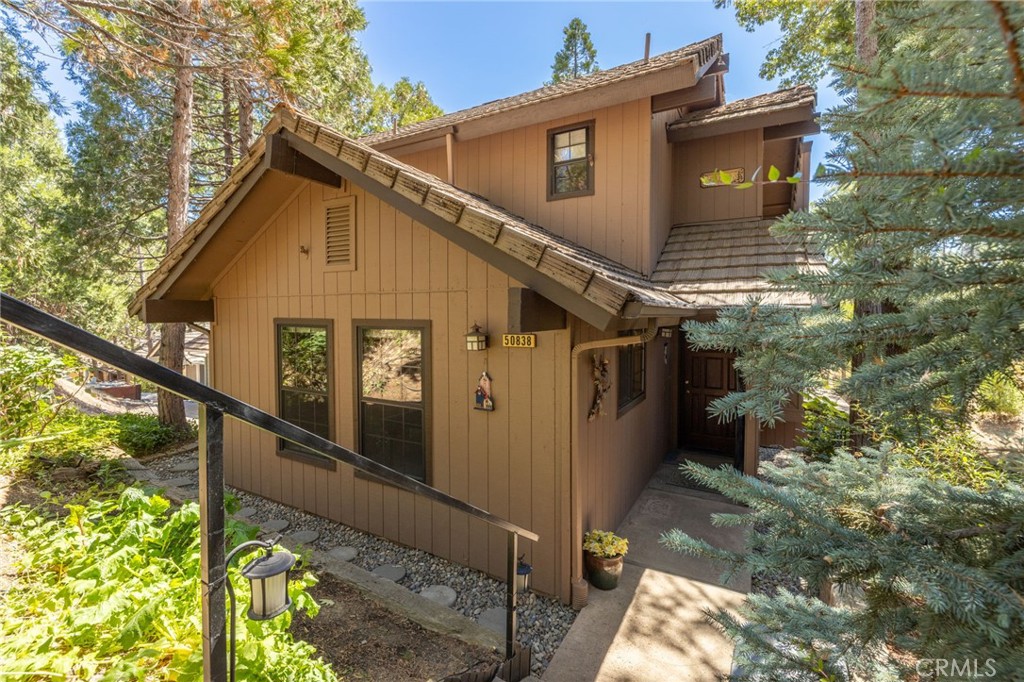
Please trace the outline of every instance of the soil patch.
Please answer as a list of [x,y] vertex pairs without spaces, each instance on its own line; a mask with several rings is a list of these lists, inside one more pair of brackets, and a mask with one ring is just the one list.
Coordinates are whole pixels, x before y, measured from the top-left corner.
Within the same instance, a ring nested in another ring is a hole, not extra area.
[[483,668],[501,660],[500,655],[447,636],[432,632],[376,603],[331,574],[322,574],[320,583],[309,591],[321,606],[320,612],[314,620],[304,616],[297,616],[291,627],[294,635],[314,645],[341,678],[348,680],[436,680],[471,669]]

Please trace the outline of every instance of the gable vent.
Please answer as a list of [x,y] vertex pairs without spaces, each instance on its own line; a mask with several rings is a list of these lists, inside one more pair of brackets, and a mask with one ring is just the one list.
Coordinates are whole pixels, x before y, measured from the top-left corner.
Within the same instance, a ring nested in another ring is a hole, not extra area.
[[330,204],[325,207],[326,264],[330,266],[341,266],[354,269],[355,265],[355,202],[354,197],[348,197],[342,200]]

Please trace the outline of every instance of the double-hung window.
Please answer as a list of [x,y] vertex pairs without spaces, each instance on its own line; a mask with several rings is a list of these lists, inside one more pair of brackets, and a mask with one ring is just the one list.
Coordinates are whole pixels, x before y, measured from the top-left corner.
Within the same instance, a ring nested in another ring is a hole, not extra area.
[[[280,418],[329,440],[333,440],[332,330],[330,320],[280,320],[275,322],[277,357],[277,389],[278,413]],[[335,462],[304,447],[279,438],[278,454],[332,468]]]
[[590,121],[548,131],[549,162],[548,167],[548,200],[590,195],[594,193],[594,122]]

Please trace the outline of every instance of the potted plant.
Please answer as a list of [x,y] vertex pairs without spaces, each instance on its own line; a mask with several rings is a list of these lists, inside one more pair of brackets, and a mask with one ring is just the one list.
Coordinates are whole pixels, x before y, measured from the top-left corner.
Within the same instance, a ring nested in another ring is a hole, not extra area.
[[584,557],[590,583],[598,589],[607,590],[614,589],[617,585],[622,571],[624,557],[628,549],[628,540],[618,536],[611,532],[594,529],[585,534],[583,543]]

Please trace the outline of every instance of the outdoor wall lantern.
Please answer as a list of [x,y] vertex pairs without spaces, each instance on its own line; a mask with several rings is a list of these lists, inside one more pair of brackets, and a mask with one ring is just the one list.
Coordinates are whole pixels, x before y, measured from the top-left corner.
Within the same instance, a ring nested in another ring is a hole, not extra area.
[[465,336],[467,350],[472,351],[479,351],[487,349],[488,335],[475,323],[470,330]]
[[[289,572],[296,562],[296,558],[288,551],[273,552],[273,547],[280,539],[279,535],[269,541],[254,540],[240,544],[227,555],[225,562],[225,572],[234,558],[244,551],[256,547],[263,548],[265,552],[245,565],[242,569],[241,574],[250,581],[252,600],[247,616],[252,620],[269,620],[287,611],[292,603],[288,594]],[[230,681],[234,682],[236,663],[236,600],[231,582],[228,578],[226,584],[230,605]]]

